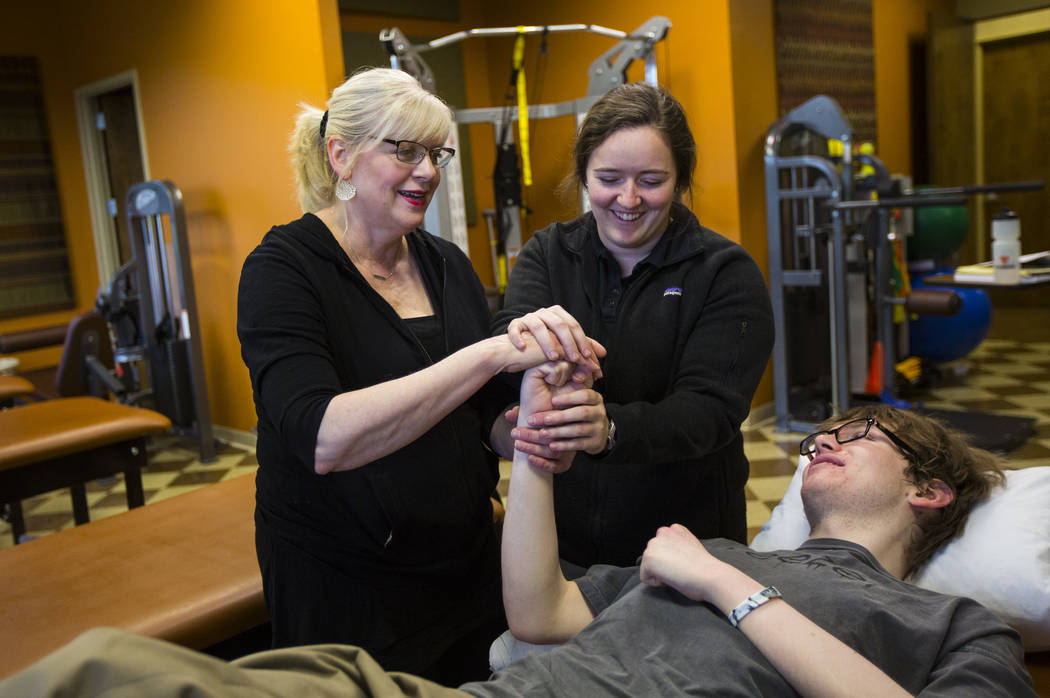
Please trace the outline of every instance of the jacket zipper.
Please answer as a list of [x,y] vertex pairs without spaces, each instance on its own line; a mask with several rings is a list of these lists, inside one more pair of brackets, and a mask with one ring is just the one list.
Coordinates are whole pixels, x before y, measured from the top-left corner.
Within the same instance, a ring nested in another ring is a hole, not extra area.
[[[606,552],[602,534],[602,523],[605,518],[603,510],[605,506],[603,467],[592,468],[591,477],[592,490],[597,505],[591,519],[590,526],[592,541],[592,548],[597,549],[599,559],[605,558]],[[632,303],[638,294],[640,288],[655,271],[655,267],[647,266],[638,277],[630,284],[617,305],[612,346],[616,346],[619,341],[622,329],[620,320],[626,306]],[[604,377],[605,393],[611,392],[611,373]],[[598,313],[600,322],[601,309],[598,305]]]

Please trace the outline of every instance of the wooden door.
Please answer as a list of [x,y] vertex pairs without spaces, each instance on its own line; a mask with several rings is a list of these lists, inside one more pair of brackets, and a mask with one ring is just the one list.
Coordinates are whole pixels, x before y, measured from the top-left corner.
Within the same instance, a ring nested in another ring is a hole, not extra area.
[[[1050,32],[983,44],[983,93],[985,182],[1043,180],[1050,187]],[[993,215],[1004,206],[1008,206],[1020,216],[1022,231],[1022,253],[1050,249],[1050,188],[1041,191],[1005,193],[986,203],[985,218],[989,222]]]
[[97,122],[102,136],[110,194],[113,200],[110,211],[115,212],[114,219],[120,253],[120,264],[130,261],[132,255],[129,234],[127,227],[125,197],[130,186],[144,180],[142,154],[137,122],[133,88],[129,85],[102,94],[97,97],[97,109],[101,117]]

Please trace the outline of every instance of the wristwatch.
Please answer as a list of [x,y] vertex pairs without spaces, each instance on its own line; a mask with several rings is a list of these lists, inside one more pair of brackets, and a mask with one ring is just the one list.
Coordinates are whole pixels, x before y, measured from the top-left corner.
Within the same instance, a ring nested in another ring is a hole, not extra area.
[[607,440],[604,448],[599,455],[603,456],[609,453],[615,445],[616,433],[616,426],[614,421],[610,417],[608,425]]
[[751,612],[772,599],[779,598],[783,595],[775,586],[769,586],[764,589],[752,595],[735,608],[728,615],[728,619],[733,627],[737,627],[741,620]]

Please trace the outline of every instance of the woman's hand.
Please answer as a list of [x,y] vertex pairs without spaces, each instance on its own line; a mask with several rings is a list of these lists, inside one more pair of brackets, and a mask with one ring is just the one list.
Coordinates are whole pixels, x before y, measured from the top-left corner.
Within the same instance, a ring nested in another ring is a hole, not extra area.
[[529,335],[535,338],[547,358],[552,361],[562,359],[579,364],[586,364],[598,369],[597,359],[605,356],[606,350],[601,344],[589,338],[574,317],[557,304],[546,308],[542,308],[512,320],[507,327],[507,333],[512,343],[519,349],[524,349]]
[[531,335],[526,336],[519,346],[510,341],[509,335],[500,335],[485,340],[493,345],[499,353],[500,358],[499,369],[495,372],[517,372],[529,369],[539,364],[545,363],[547,360],[542,348]]
[[[595,393],[587,387],[593,383],[593,377],[587,374],[585,368],[565,361],[545,363],[527,371],[523,379],[521,393],[521,405],[507,412],[508,420],[512,417],[521,423],[510,432],[515,441],[515,449],[527,455],[530,465],[539,469],[556,473],[563,472],[569,468],[577,449],[565,447],[565,441],[553,448],[548,437],[540,435],[540,430],[531,429],[527,426],[536,414],[561,414],[557,406],[569,396],[585,393]],[[583,381],[576,380],[582,372]],[[518,439],[519,435],[531,438]],[[578,398],[568,397],[572,401]]]
[[[485,341],[492,343],[501,356],[499,372],[516,372],[526,370],[548,361],[536,336],[527,332],[518,338],[517,344],[508,334],[492,337]],[[592,354],[591,359],[583,359],[580,363],[567,362],[572,381],[589,385],[602,374],[597,358]],[[548,343],[553,343],[552,335],[547,329],[541,329],[540,334],[545,337]],[[587,342],[593,342],[594,346],[600,348],[604,355],[604,347],[588,338]]]
[[[596,456],[605,449],[609,431],[609,421],[602,394],[576,381],[571,389],[560,391],[552,399],[552,409],[530,413],[524,425],[520,425],[510,433],[515,440],[515,448],[525,453],[546,458],[556,457],[568,452],[584,451]],[[517,420],[517,414],[512,410],[506,414],[509,420]]]

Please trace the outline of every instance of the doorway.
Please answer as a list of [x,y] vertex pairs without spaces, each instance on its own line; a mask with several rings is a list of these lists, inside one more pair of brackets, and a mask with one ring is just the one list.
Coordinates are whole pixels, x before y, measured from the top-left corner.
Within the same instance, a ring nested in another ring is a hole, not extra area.
[[75,90],[75,96],[100,283],[106,285],[119,267],[131,259],[131,245],[127,224],[125,195],[131,185],[149,178],[139,103],[136,71],[132,70]]

